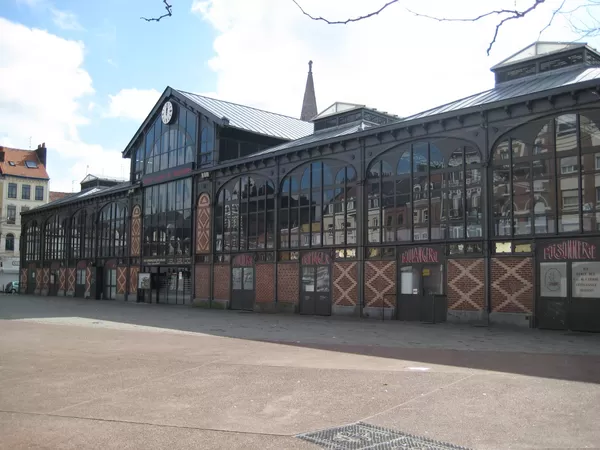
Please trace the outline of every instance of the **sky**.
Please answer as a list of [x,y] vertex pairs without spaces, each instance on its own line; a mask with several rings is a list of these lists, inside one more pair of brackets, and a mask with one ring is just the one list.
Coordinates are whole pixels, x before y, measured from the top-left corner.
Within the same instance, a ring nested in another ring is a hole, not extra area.
[[[28,149],[46,142],[51,191],[79,191],[79,182],[89,173],[126,179],[130,163],[120,155],[167,86],[299,117],[309,60],[313,60],[314,81],[319,112],[336,101],[357,103],[404,116],[494,87],[490,67],[537,40],[564,41],[581,40],[570,24],[587,25],[598,11],[577,8],[581,0],[566,0],[566,10],[575,12],[555,17],[554,24],[539,35],[562,0],[549,0],[526,18],[505,23],[489,56],[486,52],[498,18],[472,22],[439,22],[413,15],[411,11],[442,17],[472,17],[496,8],[526,9],[534,0],[427,0],[402,0],[371,19],[347,25],[330,25],[308,19],[291,0],[170,0],[174,15],[157,22],[141,21],[140,16],[155,17],[165,13],[162,0],[0,0],[0,145]],[[387,0],[297,0],[308,13],[336,20],[364,14],[380,8]],[[582,40],[599,49],[600,38],[588,38]]]

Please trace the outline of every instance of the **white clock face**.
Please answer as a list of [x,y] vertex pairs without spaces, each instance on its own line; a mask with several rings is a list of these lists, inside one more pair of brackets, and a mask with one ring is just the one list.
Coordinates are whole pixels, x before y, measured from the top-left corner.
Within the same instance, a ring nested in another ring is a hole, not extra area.
[[162,109],[161,117],[164,124],[169,124],[171,121],[173,117],[173,104],[169,101],[164,104],[164,105]]

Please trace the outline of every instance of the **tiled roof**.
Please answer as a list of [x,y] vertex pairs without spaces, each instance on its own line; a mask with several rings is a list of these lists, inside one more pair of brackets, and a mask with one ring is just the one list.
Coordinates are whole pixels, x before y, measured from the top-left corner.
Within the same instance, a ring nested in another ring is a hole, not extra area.
[[[49,179],[45,166],[41,164],[37,154],[35,151],[17,149],[0,146],[0,151],[4,151],[4,161],[0,163],[0,170],[2,174],[22,177],[42,179]],[[31,168],[25,165],[26,161],[31,161]]]
[[49,193],[49,202],[52,202],[63,198],[72,193],[65,192],[51,191]]
[[177,90],[177,92],[219,118],[225,118],[229,121],[228,126],[263,135],[289,140],[298,139],[313,133],[313,124],[299,119],[238,104],[211,98],[188,92]]
[[461,110],[476,107],[481,107],[486,105],[555,89],[569,86],[578,83],[600,79],[600,67],[580,67],[565,69],[541,75],[537,75],[499,84],[492,89],[443,105],[434,108],[405,118],[403,122]]

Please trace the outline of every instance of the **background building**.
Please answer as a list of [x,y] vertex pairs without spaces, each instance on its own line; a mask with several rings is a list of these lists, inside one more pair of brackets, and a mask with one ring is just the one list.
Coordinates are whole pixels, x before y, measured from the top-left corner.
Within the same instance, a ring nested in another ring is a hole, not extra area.
[[11,281],[19,281],[19,246],[21,234],[21,213],[49,202],[48,183],[49,179],[46,169],[46,145],[41,143],[35,151],[10,148],[0,146],[0,193],[1,203],[0,230],[0,260],[2,264],[0,275],[0,287]]
[[23,228],[21,290],[28,293],[117,299],[261,311],[283,311],[322,315],[347,314],[403,320],[432,320],[431,296],[446,295],[447,307],[442,317],[457,321],[488,321],[547,328],[600,331],[600,54],[585,44],[537,42],[492,68],[497,80],[493,88],[403,119],[362,105],[336,103],[315,116],[313,70],[309,71],[303,114],[310,122],[178,90],[168,87],[122,153],[131,160],[130,181],[109,186],[82,186],[82,192],[26,213]]

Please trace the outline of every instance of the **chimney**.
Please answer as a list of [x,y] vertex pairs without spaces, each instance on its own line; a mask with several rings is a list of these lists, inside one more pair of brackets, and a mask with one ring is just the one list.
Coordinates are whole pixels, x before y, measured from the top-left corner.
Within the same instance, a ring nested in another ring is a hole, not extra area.
[[0,163],[3,163],[5,160],[5,156],[4,147],[0,146]]
[[46,148],[45,143],[43,143],[38,145],[37,149],[35,151],[41,164],[44,166],[46,166],[47,153],[47,149]]

